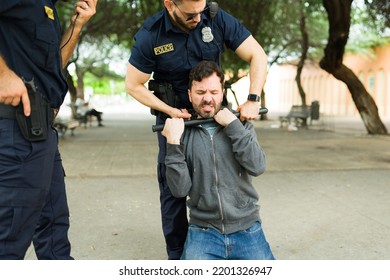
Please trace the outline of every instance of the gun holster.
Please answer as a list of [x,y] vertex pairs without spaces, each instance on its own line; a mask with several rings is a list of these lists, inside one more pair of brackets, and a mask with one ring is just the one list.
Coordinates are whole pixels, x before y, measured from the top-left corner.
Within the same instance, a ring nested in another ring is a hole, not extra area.
[[31,113],[27,118],[24,114],[23,106],[21,102],[16,111],[16,118],[20,129],[25,139],[29,141],[42,141],[47,139],[49,123],[49,121],[51,118],[52,111],[50,105],[41,93],[37,92],[33,81],[25,82],[26,88],[27,86],[29,101],[30,99]]
[[[169,106],[177,108],[178,102],[177,97],[173,89],[173,85],[167,82],[161,82],[161,83],[154,80],[150,80],[148,84],[148,89],[153,92],[154,95]],[[157,115],[159,111],[157,111],[153,109],[151,109],[151,114],[157,116]],[[167,116],[166,115],[164,114],[166,118]]]

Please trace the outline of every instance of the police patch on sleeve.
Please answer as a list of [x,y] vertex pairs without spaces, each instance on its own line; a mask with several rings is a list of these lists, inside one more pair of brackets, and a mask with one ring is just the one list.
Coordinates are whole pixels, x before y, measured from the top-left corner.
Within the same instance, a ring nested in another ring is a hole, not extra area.
[[202,39],[205,43],[209,43],[209,42],[213,41],[214,37],[212,33],[212,31],[210,27],[205,27],[201,30],[202,34]]
[[174,48],[173,43],[170,43],[165,45],[159,46],[154,48],[154,51],[155,55],[159,55],[170,52],[174,51]]
[[54,13],[53,9],[47,6],[44,6],[45,10],[45,12],[48,18],[52,20],[54,20]]

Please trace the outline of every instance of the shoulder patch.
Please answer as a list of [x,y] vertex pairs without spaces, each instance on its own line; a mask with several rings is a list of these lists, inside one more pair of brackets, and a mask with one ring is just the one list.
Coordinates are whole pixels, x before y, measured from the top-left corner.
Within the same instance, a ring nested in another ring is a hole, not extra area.
[[174,48],[173,43],[168,43],[170,44],[167,44],[160,46],[154,48],[154,53],[155,55],[159,55],[170,52],[174,51]]
[[56,19],[54,17],[54,13],[53,9],[47,6],[44,6],[45,12],[48,18],[52,20]]

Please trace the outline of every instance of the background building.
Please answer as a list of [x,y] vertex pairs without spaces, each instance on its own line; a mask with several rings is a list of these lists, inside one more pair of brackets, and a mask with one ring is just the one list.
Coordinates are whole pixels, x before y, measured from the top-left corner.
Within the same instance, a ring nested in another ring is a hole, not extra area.
[[[359,114],[353,101],[349,91],[345,84],[335,78],[330,74],[320,68],[318,64],[311,63],[307,63],[304,68],[302,74],[302,82],[306,95],[306,99],[308,106],[313,100],[318,100],[320,104],[320,112],[323,114],[337,116],[358,116]],[[390,118],[390,43],[389,45],[376,48],[371,54],[363,55],[358,55],[346,54],[344,57],[344,64],[352,70],[359,78],[378,106],[379,114],[381,118]],[[270,111],[283,113],[288,112],[292,105],[301,105],[301,100],[295,80],[297,67],[289,65],[280,65],[271,68],[267,80],[265,88],[267,106]],[[242,83],[240,80],[237,84]]]

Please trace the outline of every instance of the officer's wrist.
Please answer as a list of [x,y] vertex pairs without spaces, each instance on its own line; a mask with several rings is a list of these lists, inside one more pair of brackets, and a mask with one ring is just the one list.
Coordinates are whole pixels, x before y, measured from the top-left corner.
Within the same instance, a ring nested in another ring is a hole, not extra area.
[[248,101],[259,102],[260,100],[260,96],[254,93],[249,93],[248,97],[247,98]]

